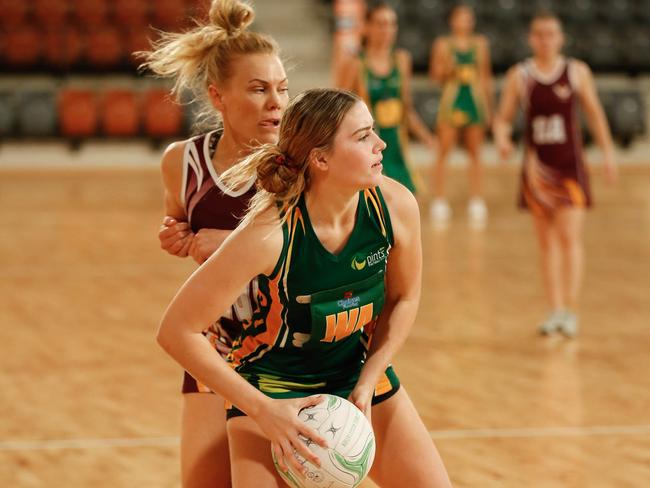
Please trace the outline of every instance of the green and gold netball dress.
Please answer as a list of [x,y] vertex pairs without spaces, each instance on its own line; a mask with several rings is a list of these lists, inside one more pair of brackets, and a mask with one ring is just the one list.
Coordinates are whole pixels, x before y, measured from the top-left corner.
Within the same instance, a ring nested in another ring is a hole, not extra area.
[[387,146],[383,153],[383,160],[384,174],[398,181],[407,187],[411,192],[415,192],[415,187],[406,163],[403,150],[403,143],[406,139],[404,122],[405,116],[401,94],[402,86],[400,73],[394,59],[392,71],[385,77],[378,76],[372,72],[367,63],[366,59],[362,54],[363,78],[367,87],[368,101],[378,130],[378,134]]
[[451,79],[446,82],[443,88],[438,115],[438,122],[448,124],[454,127],[460,128],[472,125],[485,125],[485,105],[484,98],[481,94],[478,66],[478,50],[476,41],[467,51],[459,51],[450,40],[451,55],[453,56],[455,68]]
[[[290,210],[283,228],[284,243],[280,258],[272,274],[258,276],[258,305],[250,324],[245,325],[240,337],[235,343],[228,359],[232,367],[247,381],[268,396],[275,398],[294,398],[325,392],[347,398],[358,380],[375,324],[384,304],[386,264],[393,239],[389,215],[380,191],[376,188],[360,192],[355,225],[347,244],[337,256],[325,249],[312,229],[303,194],[296,206]],[[390,366],[376,388],[373,404],[389,397],[399,389],[399,380]],[[228,417],[242,415],[235,406],[228,405]]]

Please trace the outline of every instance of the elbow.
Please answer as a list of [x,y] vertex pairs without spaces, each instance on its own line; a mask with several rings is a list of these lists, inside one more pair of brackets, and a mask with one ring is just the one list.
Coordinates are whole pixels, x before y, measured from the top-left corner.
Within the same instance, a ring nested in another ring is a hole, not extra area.
[[169,354],[171,354],[172,345],[174,342],[171,337],[170,328],[168,324],[166,324],[164,318],[158,329],[156,336],[156,341],[163,350]]

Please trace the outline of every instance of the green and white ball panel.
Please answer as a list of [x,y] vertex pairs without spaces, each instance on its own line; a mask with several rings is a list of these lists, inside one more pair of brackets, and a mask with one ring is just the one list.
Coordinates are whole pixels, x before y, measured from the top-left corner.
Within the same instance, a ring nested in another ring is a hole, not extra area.
[[283,479],[293,488],[352,488],[358,486],[368,474],[375,456],[375,440],[371,424],[359,409],[345,399],[332,395],[321,395],[325,398],[319,405],[302,410],[299,415],[300,419],[323,436],[328,442],[329,448],[325,449],[307,439],[303,439],[310,449],[317,454],[321,462],[321,468],[312,465],[299,455],[295,456],[309,469],[305,479],[289,470],[284,472],[280,469],[273,454],[273,458],[276,468]]

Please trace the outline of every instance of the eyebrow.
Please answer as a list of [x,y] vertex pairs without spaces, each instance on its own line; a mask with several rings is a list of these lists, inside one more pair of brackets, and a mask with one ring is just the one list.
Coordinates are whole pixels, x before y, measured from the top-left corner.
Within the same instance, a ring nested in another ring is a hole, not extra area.
[[372,124],[371,126],[368,126],[360,128],[356,130],[352,133],[352,136],[356,135],[358,133],[364,131],[372,130],[373,128]]
[[[249,83],[259,82],[263,84],[270,84],[271,82],[261,79],[256,78],[249,80]],[[288,78],[283,78],[285,79],[281,80],[278,82],[279,84],[284,83],[288,81]]]

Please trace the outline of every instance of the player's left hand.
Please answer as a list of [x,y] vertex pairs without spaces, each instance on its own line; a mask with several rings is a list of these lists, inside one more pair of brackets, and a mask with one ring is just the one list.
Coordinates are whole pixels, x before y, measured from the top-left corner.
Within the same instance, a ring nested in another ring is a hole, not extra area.
[[605,157],[604,164],[604,169],[605,179],[607,183],[611,185],[615,184],[618,178],[618,166],[614,161],[613,157],[609,156]]
[[374,386],[366,386],[362,384],[357,384],[347,399],[362,411],[369,421],[371,421],[371,414],[372,400],[374,392]]
[[209,258],[221,245],[230,234],[232,230],[208,229],[201,229],[195,234],[189,249],[188,254],[199,264],[201,264]]

